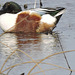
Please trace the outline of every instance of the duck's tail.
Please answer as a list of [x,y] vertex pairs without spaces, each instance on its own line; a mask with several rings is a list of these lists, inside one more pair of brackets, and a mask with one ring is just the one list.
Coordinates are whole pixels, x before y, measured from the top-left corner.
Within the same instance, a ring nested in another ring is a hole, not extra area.
[[65,8],[61,7],[57,7],[55,13],[54,17],[58,17],[58,16],[63,14],[65,10]]
[[45,8],[41,9],[43,8],[37,9],[34,10],[37,11],[40,15],[49,14],[57,19],[56,24],[57,24],[62,15],[65,11],[65,8],[61,7],[58,7],[54,8]]
[[57,7],[55,13],[54,12],[55,15],[54,16],[57,20],[56,24],[57,24],[59,20],[65,11],[65,8],[59,7]]

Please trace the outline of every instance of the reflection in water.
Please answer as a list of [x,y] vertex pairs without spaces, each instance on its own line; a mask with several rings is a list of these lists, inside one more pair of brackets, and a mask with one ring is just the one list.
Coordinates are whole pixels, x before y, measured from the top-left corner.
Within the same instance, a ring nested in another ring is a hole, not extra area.
[[[53,49],[56,45],[55,39],[52,35],[48,34],[49,35],[43,34],[31,34],[17,33],[6,33],[0,37],[0,41],[11,47],[11,48],[15,50],[15,49],[19,49],[23,50],[30,55],[35,57],[35,55],[39,56],[40,55],[44,56],[43,55],[43,54],[47,56],[48,55],[52,53],[53,53]],[[6,55],[10,55],[8,54],[12,52],[12,49],[11,51],[8,47],[2,46],[1,46],[1,48],[2,54]],[[39,55],[38,54],[39,52]]]
[[[39,56],[39,55],[43,57],[43,54],[46,56],[52,53],[53,53],[53,49],[56,45],[55,39],[52,35],[48,34],[49,35],[43,34],[31,34],[17,33],[6,33],[0,37],[0,41],[4,43],[9,46],[15,50],[16,49],[20,49],[24,51],[30,55],[34,57]],[[12,50],[11,50],[7,47],[3,45],[2,44],[0,48],[2,52],[2,54],[6,55],[10,55],[8,54],[12,52]]]
[[[9,46],[13,49],[16,50],[14,49],[18,49],[22,50],[28,54],[34,59],[37,60],[37,59],[41,59],[45,57],[58,51],[57,49],[56,51],[57,46],[57,42],[55,37],[53,37],[57,35],[56,34],[52,35],[48,34],[49,35],[43,34],[31,34],[17,33],[6,33],[0,37],[0,40],[2,43],[0,43],[0,58],[1,56],[0,63],[0,68],[4,62],[4,61],[7,57],[8,56],[13,52],[12,50],[2,44],[3,42],[4,43]],[[19,63],[22,61],[16,56],[18,55],[15,54],[12,56],[11,57],[7,63],[5,67],[11,66],[11,65]],[[21,74],[22,70],[24,72],[26,72],[24,71],[29,72],[30,68],[31,65],[31,67],[34,66],[29,64],[26,66],[25,64],[25,68],[23,64],[22,68],[23,69],[21,69],[17,67],[16,66],[16,70],[21,70],[18,72],[20,73],[15,75],[17,75]],[[31,61],[31,59],[27,57],[27,56],[22,53],[17,51],[16,53],[24,60],[21,62],[29,61]],[[49,63],[50,62],[53,61],[51,62],[56,62],[57,60],[58,59],[59,61],[59,58],[51,59],[50,57]],[[11,71],[12,74],[10,75],[13,75],[13,71]],[[26,67],[26,71],[25,69]],[[46,69],[46,66],[45,67]],[[47,67],[48,69],[48,66]]]
[[[17,40],[16,35],[8,33],[5,34],[0,37],[0,41],[5,44],[14,49],[17,49],[17,45],[15,44],[17,44]],[[11,50],[7,47],[2,44],[1,43],[1,47],[0,48],[3,54],[6,55],[10,55],[8,54],[12,52],[12,50]]]

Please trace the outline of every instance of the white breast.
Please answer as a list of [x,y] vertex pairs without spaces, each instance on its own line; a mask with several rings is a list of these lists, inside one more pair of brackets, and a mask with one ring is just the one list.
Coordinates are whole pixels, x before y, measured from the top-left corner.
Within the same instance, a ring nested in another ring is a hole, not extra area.
[[8,30],[15,25],[16,20],[17,16],[17,14],[14,14],[6,13],[1,15],[0,16],[0,25],[3,30],[6,31]]
[[41,22],[42,22],[52,25],[50,24],[54,24],[56,22],[56,18],[51,16],[52,15],[46,14],[42,16]]

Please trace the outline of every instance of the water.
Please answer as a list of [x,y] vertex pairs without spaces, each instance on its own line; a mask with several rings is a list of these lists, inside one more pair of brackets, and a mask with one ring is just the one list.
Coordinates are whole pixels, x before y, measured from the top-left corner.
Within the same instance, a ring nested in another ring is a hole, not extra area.
[[[75,41],[75,25],[74,27],[75,21],[74,22],[75,14],[75,1],[73,0],[67,1],[69,0],[42,0],[43,2],[43,7],[65,7],[66,9],[66,11],[60,20],[60,21],[57,26],[54,30],[54,31],[53,35],[49,34],[50,35],[42,34],[32,34],[16,33],[7,33],[3,34],[0,38],[0,41],[3,43],[0,43],[0,67],[1,67],[6,58],[13,52],[13,50],[18,49],[19,49],[25,52],[29,55],[35,60],[43,59],[44,58],[54,53],[60,52],[62,51],[59,41],[59,39],[61,43],[63,48],[65,51],[68,50],[75,49],[75,45],[74,47]],[[22,53],[18,51],[16,53],[16,55],[15,53],[13,54],[4,67],[3,70],[8,67],[15,64],[23,62],[31,61],[31,59]],[[20,75],[21,73],[25,73],[25,75],[27,75],[27,74],[29,71],[34,65],[34,63],[29,63],[31,64],[24,64],[20,66],[18,66],[12,69],[9,73],[9,75]],[[58,65],[63,67],[68,68],[68,66],[65,59],[63,54],[59,54],[45,60],[44,62],[45,62]],[[61,75],[59,74],[64,75],[74,75],[75,73],[70,74],[70,71],[58,68],[58,69],[47,71],[44,73],[47,75]],[[23,5],[26,4],[24,3],[28,4],[28,9],[35,7],[33,6],[34,0],[25,0],[19,1],[21,0],[15,0],[15,2],[19,3],[24,11]],[[72,69],[75,69],[74,65],[75,59],[74,60],[75,53],[71,53],[66,54],[68,61],[69,64]],[[49,65],[41,64],[40,63],[41,68],[46,69],[57,68],[57,67]],[[11,0],[1,0],[0,2],[1,6],[6,2]],[[33,73],[39,71],[40,71],[38,67],[36,67],[33,71]],[[0,28],[0,34],[4,32],[1,29]],[[39,74],[35,74],[38,75],[43,75],[43,73],[37,73]],[[23,59],[18,58],[17,54]],[[37,4],[37,7],[39,7],[39,4]],[[39,3],[39,0],[36,1]],[[7,72],[8,71],[4,72],[6,74]],[[11,46],[12,50],[10,48]],[[10,46],[9,47],[8,47],[6,46]]]
[[[9,53],[10,55],[13,51],[14,50],[16,49],[19,49],[24,51],[29,55],[35,60],[40,59],[42,59],[46,57],[51,54],[55,53],[56,52],[60,52],[61,50],[59,46],[57,38],[55,37],[53,37],[58,35],[54,34],[54,36],[52,35],[48,34],[50,35],[43,34],[39,35],[41,34],[33,34],[33,35],[31,34],[17,33],[18,34],[14,33],[6,33],[0,37],[0,41],[2,42],[2,43],[1,43],[0,44],[0,54],[2,59],[0,61],[1,62],[0,67],[4,61],[7,57],[8,55],[9,57]],[[10,66],[14,64],[22,62],[21,61],[16,55],[15,53],[12,57],[11,55],[11,57],[8,61],[6,65],[7,66],[5,67]],[[65,59],[64,58],[62,59],[60,58],[64,56],[62,55],[60,55],[56,56],[52,58],[49,59],[51,60],[45,60],[46,62],[50,62],[52,63],[56,61],[57,61],[56,64],[60,64],[59,63],[61,64],[60,65],[64,63],[65,62],[61,62],[61,61]],[[27,61],[31,61],[31,59],[27,57],[27,56],[22,53],[17,51],[17,53],[23,60],[23,62]],[[30,63],[28,66],[25,65],[26,68],[28,68],[28,72],[30,69],[29,70],[30,65],[29,67]],[[1,44],[4,43],[6,45],[10,46],[9,47],[2,45],[4,44]],[[41,66],[45,68],[47,67],[48,69],[48,66],[44,67],[45,66]],[[12,49],[8,48],[11,47],[13,50],[11,50]],[[59,61],[60,60],[61,60],[60,63]],[[11,73],[12,73],[12,71],[10,72]],[[12,74],[10,74],[12,75],[14,74]]]

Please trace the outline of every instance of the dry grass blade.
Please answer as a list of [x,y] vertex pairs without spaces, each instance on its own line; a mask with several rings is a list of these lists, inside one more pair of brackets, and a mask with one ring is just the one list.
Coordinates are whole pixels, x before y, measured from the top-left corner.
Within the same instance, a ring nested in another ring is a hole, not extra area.
[[14,50],[7,58],[3,64],[1,68],[1,72],[3,68],[6,63],[10,57],[14,54],[16,50]]
[[[40,64],[52,65],[53,66],[57,67],[59,68],[54,68],[43,70],[46,71],[53,70],[61,68],[62,69],[68,70],[74,72],[75,72],[75,70],[70,69],[57,65],[49,63],[41,62]],[[34,75],[41,72],[40,70],[39,72],[32,73],[29,75]]]
[[[34,3],[32,2],[29,2],[24,4],[28,5],[34,5]],[[47,3],[47,0],[44,0],[41,2],[46,3]],[[39,2],[36,2],[36,4],[39,4]],[[22,5],[21,4],[21,6],[22,6]]]
[[[51,65],[56,67],[64,69],[75,72],[75,70],[70,69],[62,67],[62,66],[57,65],[49,63],[41,62],[41,64]],[[20,63],[14,65],[7,68],[3,71],[2,72],[6,71],[7,70],[15,67],[23,64],[34,63],[36,62],[30,61],[26,62]],[[30,74],[32,75],[34,73]],[[40,72],[42,72],[41,70]],[[38,63],[38,62],[37,61],[37,63]]]
[[[48,63],[44,63],[41,61],[45,61],[44,60],[49,58],[50,57],[58,54],[70,52],[75,51],[75,50],[64,51],[56,53],[53,54],[48,56],[43,59],[39,60],[39,62],[38,62],[33,59],[32,60],[32,56],[31,58],[28,54],[21,50],[17,49],[18,50],[14,50],[8,57],[3,64],[0,71],[4,72],[5,71],[16,66],[27,63],[33,63],[31,62],[35,63],[39,63],[37,64],[29,71],[28,75],[30,75],[30,73],[37,65],[38,67],[38,64],[42,63],[43,64],[52,65],[57,67],[60,68],[68,70],[75,72],[75,70],[68,69],[60,66]],[[21,52],[30,58],[32,61],[28,62],[20,63],[21,64],[16,64],[12,66],[9,67],[3,71],[2,70],[7,61],[10,57],[11,56],[17,51],[20,51]],[[5,44],[1,42],[0,43],[1,43],[6,46],[10,48],[12,51],[13,49],[12,48]],[[41,72],[45,72],[41,69],[40,67]]]
[[75,70],[74,70],[67,68],[54,64],[49,63],[41,62],[41,64],[51,65],[62,69],[68,70],[74,72],[75,72]]
[[4,43],[0,41],[0,43],[4,45],[10,49],[13,50],[13,49]]
[[[63,69],[68,70],[74,72],[75,72],[75,70],[70,69],[57,65],[49,63],[41,62],[40,64],[52,65],[53,66]],[[2,73],[7,70],[13,68],[17,66],[19,66],[23,64],[34,63],[36,62],[30,61],[26,62],[20,63],[14,65],[7,68],[3,71],[2,72]],[[44,71],[39,71],[40,72],[36,72],[29,75],[31,75],[42,72]],[[43,70],[45,71],[52,70],[54,69],[47,69],[49,70]],[[39,63],[38,61],[37,63]]]
[[[32,58],[32,57],[28,55],[28,54],[23,51],[18,49],[18,51],[22,52],[23,53],[31,59],[39,68],[43,73],[45,75],[44,71],[43,71],[36,61],[33,59]],[[28,73],[28,75],[29,75],[29,74]]]
[[[9,57],[8,55],[8,57],[3,64],[0,71],[1,71],[6,63],[10,57],[12,55],[14,55],[12,53],[14,52],[12,52],[10,55]],[[0,44],[1,43],[10,49],[14,51],[13,49],[4,43],[3,44],[0,40]],[[22,60],[18,54],[16,52],[16,49],[14,53],[16,53],[17,57],[18,56],[21,61],[22,61]]]
[[[13,56],[13,52],[14,54],[16,50],[12,52],[7,58],[3,64],[0,70],[1,72],[3,68],[6,63],[10,57],[12,54]],[[6,46],[10,49],[13,50],[13,49],[4,43],[3,44],[0,40],[0,44],[1,43]]]
[[11,31],[15,26],[19,24],[23,21],[24,21],[26,17],[25,18],[21,18],[23,19],[21,20],[13,26],[6,31],[7,32]]
[[35,9],[36,7],[36,0],[35,0],[34,7]]
[[[37,66],[38,66],[41,71],[43,71],[43,74],[45,75],[44,71],[42,69],[33,58],[23,51],[18,49],[17,49],[13,51],[7,58],[3,64],[0,71],[2,71],[3,68],[6,63],[10,57],[12,54],[13,56],[13,53],[17,52],[15,51],[20,51],[21,52],[27,56],[34,62],[35,62]],[[1,43],[6,46],[12,50],[13,50],[13,49],[4,43],[0,42]],[[3,72],[4,72],[4,71],[3,70]]]
[[0,37],[6,33],[7,32],[5,32],[1,34]]
[[[53,57],[52,56],[64,53],[71,52],[75,51],[75,50],[71,50],[67,51],[64,51],[56,53],[53,54],[48,56],[43,59],[42,59],[37,63],[39,64],[43,61],[49,58],[49,57]],[[35,66],[29,71],[28,75],[30,75],[30,74],[32,71],[37,65],[33,65]]]
[[[14,51],[13,49],[4,43],[0,41],[0,43],[4,45],[10,49]],[[18,56],[21,61],[22,61],[21,57],[15,52],[17,56]],[[3,32],[3,34],[4,34],[4,33]]]
[[2,71],[3,72],[9,69],[14,68],[14,67],[19,66],[23,64],[34,63],[36,62],[30,61],[27,62],[19,63],[9,67]]
[[[47,71],[58,69],[60,68],[50,68],[52,69],[47,69],[43,71]],[[42,71],[40,71],[36,72],[29,75],[34,75],[42,72]]]
[[7,32],[11,30],[17,25],[26,19],[24,18],[21,20],[16,24],[10,28],[5,32],[0,35],[0,37]]

